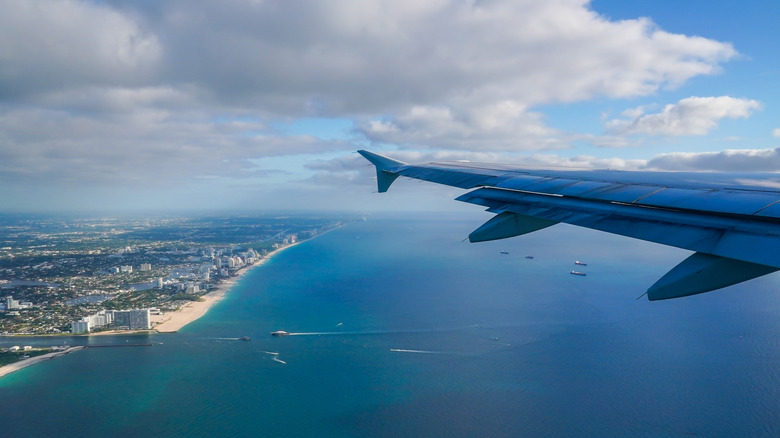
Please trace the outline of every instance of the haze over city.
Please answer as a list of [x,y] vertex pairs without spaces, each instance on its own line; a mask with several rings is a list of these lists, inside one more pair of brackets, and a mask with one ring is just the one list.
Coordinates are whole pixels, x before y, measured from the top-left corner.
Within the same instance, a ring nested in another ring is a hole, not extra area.
[[364,147],[409,162],[449,159],[624,169],[774,171],[780,166],[777,81],[780,77],[776,24],[780,7],[776,2],[637,2],[565,0],[553,1],[246,1],[224,2],[178,1],[41,1],[0,1],[0,210],[7,212],[91,212],[176,211],[198,209],[463,209],[451,199],[458,191],[424,184],[398,195],[374,195],[373,168],[353,152]]

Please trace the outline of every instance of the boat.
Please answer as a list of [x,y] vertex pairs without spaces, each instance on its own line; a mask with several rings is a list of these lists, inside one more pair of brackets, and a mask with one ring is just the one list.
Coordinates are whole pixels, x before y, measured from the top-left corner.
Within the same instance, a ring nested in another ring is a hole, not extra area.
[[573,275],[584,276],[588,275],[587,274],[582,272],[572,270],[570,273]]
[[575,261],[575,265],[587,266],[587,263],[586,263],[579,261]]
[[287,332],[282,330],[278,330],[280,331],[276,331],[269,333],[273,336],[286,336],[290,334],[290,333]]
[[525,256],[526,259],[534,259],[534,256],[533,256],[527,255],[529,256]]
[[251,338],[247,336],[243,336],[239,338],[238,339],[238,340],[245,341],[251,341]]
[[500,251],[500,254],[504,254],[505,255],[510,253],[507,251]]

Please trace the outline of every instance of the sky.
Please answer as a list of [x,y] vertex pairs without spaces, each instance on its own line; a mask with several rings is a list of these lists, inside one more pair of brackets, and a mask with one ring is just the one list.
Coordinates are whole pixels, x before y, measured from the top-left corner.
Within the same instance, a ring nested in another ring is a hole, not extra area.
[[0,212],[99,212],[103,213],[244,210],[382,210],[453,209],[459,190],[399,180],[387,194],[376,194],[373,168],[354,151],[365,148],[408,162],[458,159],[526,165],[569,166],[637,170],[780,171],[780,31],[780,2],[768,1],[471,0],[294,0],[160,1],[0,0]]

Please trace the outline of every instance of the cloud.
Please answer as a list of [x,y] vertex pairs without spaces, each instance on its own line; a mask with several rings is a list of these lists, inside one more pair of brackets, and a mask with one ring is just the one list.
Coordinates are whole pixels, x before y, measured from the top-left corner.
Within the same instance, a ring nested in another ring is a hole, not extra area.
[[667,105],[661,113],[644,115],[642,108],[636,108],[624,114],[631,116],[629,120],[614,119],[607,123],[608,130],[614,133],[625,135],[639,134],[655,136],[705,135],[716,128],[720,120],[726,118],[732,119],[749,117],[753,111],[761,108],[761,104],[754,100],[735,98],[727,96],[719,97],[691,97],[680,100],[677,104]]
[[445,107],[414,107],[390,120],[373,120],[363,123],[357,131],[374,143],[389,143],[407,147],[474,150],[501,151],[544,149],[558,149],[568,147],[565,143],[555,138],[560,134],[543,123],[541,114],[528,112],[522,107],[512,102],[502,102],[491,105],[461,110]]
[[712,171],[757,172],[777,172],[780,167],[780,148],[773,149],[727,150],[718,152],[686,153],[681,152],[657,155],[646,163],[645,168],[651,169],[681,171]]
[[772,133],[773,137],[780,138],[780,128],[777,128],[772,131]]
[[149,186],[211,176],[238,178],[255,176],[256,165],[251,161],[260,156],[266,157],[349,149],[353,146],[343,141],[322,139],[305,135],[280,135],[266,128],[263,123],[236,117],[213,121],[208,114],[196,112],[169,112],[154,107],[138,108],[128,113],[83,114],[60,110],[18,109],[0,111],[0,176],[16,184],[35,184],[41,181],[72,185],[108,184]]
[[[281,0],[213,2],[201,0],[146,2],[38,0],[0,3],[0,185],[123,185],[184,184],[200,178],[242,178],[257,171],[255,162],[262,157],[355,150],[349,140],[324,140],[305,133],[286,134],[273,129],[274,123],[302,117],[333,117],[352,121],[357,142],[392,143],[401,148],[491,153],[570,148],[568,137],[550,126],[539,109],[543,105],[584,101],[595,98],[630,98],[676,87],[697,76],[718,73],[721,64],[738,55],[729,43],[666,32],[647,19],[613,21],[592,11],[587,0],[513,0],[479,1],[353,0],[325,1]],[[603,143],[619,144],[619,138],[604,138]],[[743,117],[727,111],[725,117]]]
[[131,86],[145,85],[155,81],[155,72],[164,54],[164,50],[155,34],[133,18],[109,7],[92,2],[36,0],[27,2],[5,1],[0,6],[0,65],[0,97],[4,100],[23,99],[49,92],[71,89],[75,87],[100,85]]

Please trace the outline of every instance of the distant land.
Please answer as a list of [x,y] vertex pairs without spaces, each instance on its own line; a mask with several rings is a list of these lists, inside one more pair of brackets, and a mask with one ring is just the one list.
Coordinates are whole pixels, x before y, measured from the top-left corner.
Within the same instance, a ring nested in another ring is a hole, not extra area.
[[355,218],[333,216],[275,215],[212,216],[193,218],[166,217],[135,219],[98,218],[86,219],[71,219],[48,216],[15,215],[0,215],[0,291],[0,335],[39,335],[114,333],[121,329],[142,330],[155,329],[158,324],[161,331],[174,331],[203,314],[245,268],[260,263],[276,250],[315,236]]

